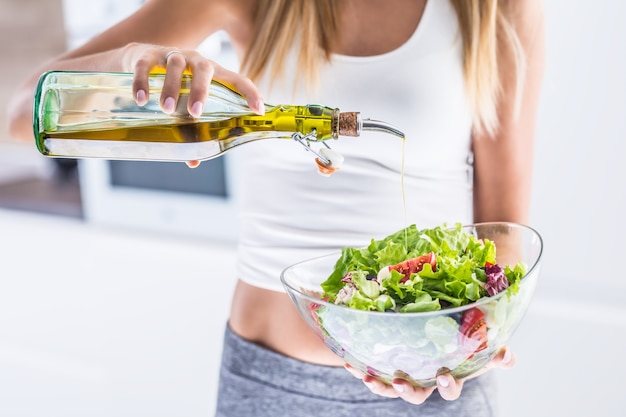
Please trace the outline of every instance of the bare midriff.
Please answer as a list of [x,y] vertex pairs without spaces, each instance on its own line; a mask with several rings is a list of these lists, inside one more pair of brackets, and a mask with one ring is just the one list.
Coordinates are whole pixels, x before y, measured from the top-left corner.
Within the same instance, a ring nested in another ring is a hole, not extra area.
[[343,361],[329,349],[317,335],[311,330],[300,316],[292,302],[286,293],[272,291],[252,286],[240,280],[236,286],[231,306],[231,312],[229,324],[232,331],[243,338],[279,353],[302,361],[329,366],[343,366]]

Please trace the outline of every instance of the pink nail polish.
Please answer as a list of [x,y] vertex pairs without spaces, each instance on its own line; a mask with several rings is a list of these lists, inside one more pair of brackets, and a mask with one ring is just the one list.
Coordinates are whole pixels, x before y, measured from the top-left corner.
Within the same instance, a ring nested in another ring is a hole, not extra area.
[[193,104],[191,108],[190,113],[192,116],[197,118],[201,116],[203,111],[203,103],[199,101]]
[[136,100],[139,105],[145,105],[147,101],[146,94],[147,93],[143,90],[138,90],[136,94]]
[[439,375],[438,377],[437,375],[437,381],[439,385],[445,388],[449,386],[450,384],[449,378],[443,375]]
[[510,363],[512,358],[512,354],[510,350],[508,349],[506,349],[503,356],[502,363],[505,364],[505,365]]
[[175,102],[174,98],[170,97],[169,97],[167,98],[166,98],[163,104],[162,108],[164,112],[169,114],[174,112],[175,108]]
[[265,113],[265,105],[263,100],[261,99],[259,99],[256,103],[257,113],[261,115],[264,115]]

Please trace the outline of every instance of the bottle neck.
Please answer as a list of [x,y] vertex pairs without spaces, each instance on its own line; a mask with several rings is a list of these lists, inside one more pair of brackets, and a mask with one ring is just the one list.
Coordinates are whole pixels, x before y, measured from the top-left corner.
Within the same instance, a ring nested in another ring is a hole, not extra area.
[[405,137],[404,133],[395,127],[388,123],[381,121],[369,119],[363,119],[359,112],[340,112],[336,109],[337,127],[336,131],[338,136],[350,136],[355,137],[360,136],[363,131],[375,131],[389,134],[397,136],[401,138]]

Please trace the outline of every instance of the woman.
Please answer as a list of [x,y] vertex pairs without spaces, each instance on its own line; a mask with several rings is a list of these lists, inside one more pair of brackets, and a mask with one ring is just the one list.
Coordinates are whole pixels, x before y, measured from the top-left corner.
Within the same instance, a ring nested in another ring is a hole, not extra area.
[[[453,0],[179,0],[175,5],[165,0],[149,0],[136,13],[80,47],[57,58],[40,68],[16,95],[10,120],[13,136],[31,139],[31,103],[36,77],[46,69],[122,71],[135,72],[134,93],[139,105],[147,101],[147,75],[155,66],[166,66],[167,76],[160,102],[165,113],[175,110],[182,70],[189,69],[194,75],[188,105],[190,115],[200,115],[211,77],[229,82],[245,95],[252,110],[263,113],[263,103],[321,103],[389,122],[407,133],[405,148],[397,139],[374,133],[339,141],[332,147],[345,156],[345,168],[327,179],[317,175],[310,155],[293,143],[262,141],[235,150],[246,156],[244,194],[241,209],[238,280],[226,333],[217,410],[219,416],[355,415],[359,412],[380,416],[494,415],[492,382],[488,374],[457,381],[448,374],[439,375],[436,388],[416,388],[400,378],[388,385],[348,367],[346,372],[341,361],[304,325],[279,283],[279,274],[287,265],[347,246],[362,246],[414,222],[420,228],[458,222],[509,221],[528,223],[534,129],[543,63],[543,11],[541,1]],[[220,30],[227,32],[242,62],[241,75],[228,71],[193,50],[208,36]],[[516,362],[513,354],[505,347],[488,367],[510,368]],[[406,162],[404,169],[405,201],[401,190],[402,151]]]

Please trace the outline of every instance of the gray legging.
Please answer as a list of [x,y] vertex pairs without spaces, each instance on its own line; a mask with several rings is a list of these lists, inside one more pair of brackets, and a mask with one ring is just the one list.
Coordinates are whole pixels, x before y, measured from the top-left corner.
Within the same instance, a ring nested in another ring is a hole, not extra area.
[[362,382],[355,378],[342,368],[315,365],[284,356],[243,339],[232,332],[227,326],[224,343],[216,417],[320,417],[352,417],[356,416],[385,417],[413,416],[428,417],[463,416],[480,417],[495,416],[494,405],[496,394],[491,378],[487,375],[467,381],[464,385],[462,395],[457,401],[445,401],[436,392],[422,405],[412,405],[400,399],[387,399],[371,393]]

